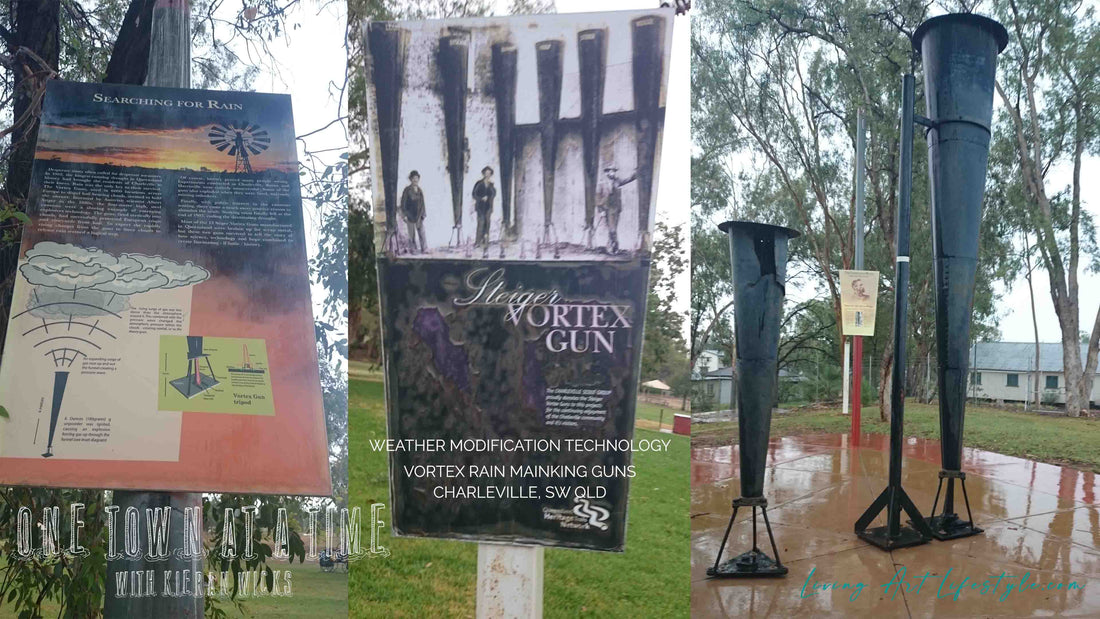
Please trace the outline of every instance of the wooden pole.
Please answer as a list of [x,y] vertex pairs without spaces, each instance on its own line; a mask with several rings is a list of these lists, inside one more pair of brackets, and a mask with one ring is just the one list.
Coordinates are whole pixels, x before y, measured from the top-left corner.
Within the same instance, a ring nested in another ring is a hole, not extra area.
[[[184,509],[190,508],[197,519],[201,550],[202,514],[202,493],[161,493],[134,491],[114,491],[112,503],[120,508],[116,518],[116,530],[121,538],[126,511],[131,507],[137,509],[143,555],[137,558],[122,558],[108,561],[104,615],[106,619],[118,619],[134,617],[164,617],[201,618],[204,610],[202,556],[183,558],[176,553],[184,548]],[[186,0],[157,0],[152,17],[149,63],[146,86],[190,88],[190,28],[188,4]],[[168,544],[171,554],[167,561],[152,561],[147,558],[150,552],[146,518],[147,510],[171,508]],[[145,574],[154,573],[155,594],[147,597],[120,597],[116,587],[118,578],[127,577],[132,585],[134,573]],[[187,571],[191,585],[191,595],[164,595],[165,572],[173,572],[172,583],[173,593],[182,593],[175,590],[175,574],[180,575],[181,584]],[[123,551],[120,541],[115,551]]]

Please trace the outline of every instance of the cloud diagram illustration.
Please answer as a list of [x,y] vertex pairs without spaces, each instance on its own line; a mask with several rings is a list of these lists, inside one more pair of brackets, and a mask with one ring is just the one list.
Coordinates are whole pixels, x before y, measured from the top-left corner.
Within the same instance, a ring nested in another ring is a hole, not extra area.
[[62,316],[87,316],[117,314],[127,309],[129,297],[156,289],[169,289],[195,285],[207,280],[211,274],[206,269],[189,261],[182,264],[159,256],[152,256],[136,253],[122,253],[118,257],[93,247],[86,248],[74,245],[46,241],[38,243],[27,252],[25,262],[20,267],[21,275],[34,287],[34,293],[28,301],[27,310],[32,315],[43,318]]
[[[122,253],[116,256],[93,247],[42,241],[28,250],[19,270],[24,279],[33,287],[25,309],[11,318],[23,316],[37,318],[21,335],[38,339],[33,346],[54,363],[54,383],[50,401],[45,458],[53,457],[56,428],[74,362],[94,351],[102,351],[105,344],[116,339],[112,319],[121,319],[121,313],[129,309],[129,298],[154,290],[181,288],[199,284],[210,278],[210,271],[189,261],[182,264],[159,256],[150,256],[138,253]],[[33,441],[38,444],[38,429],[36,425]]]

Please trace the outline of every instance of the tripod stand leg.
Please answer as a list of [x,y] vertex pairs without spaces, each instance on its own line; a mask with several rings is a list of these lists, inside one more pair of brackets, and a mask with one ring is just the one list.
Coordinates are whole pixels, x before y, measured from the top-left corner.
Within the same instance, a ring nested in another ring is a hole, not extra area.
[[727,541],[736,517],[738,508],[734,507],[732,514],[726,529],[713,567],[708,570],[708,575],[714,575],[717,571]]
[[761,509],[761,511],[765,524],[773,551],[773,553],[777,567],[783,567],[780,558],[767,514],[766,507]]

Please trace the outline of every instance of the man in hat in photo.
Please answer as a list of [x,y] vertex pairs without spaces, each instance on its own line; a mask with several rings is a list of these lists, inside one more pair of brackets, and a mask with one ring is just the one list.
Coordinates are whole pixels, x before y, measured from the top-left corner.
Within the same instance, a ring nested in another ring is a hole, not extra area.
[[492,167],[486,165],[482,170],[482,178],[475,183],[472,193],[474,199],[477,218],[477,225],[475,245],[485,247],[487,252],[489,242],[490,220],[496,193],[496,188],[492,181],[494,171]]
[[[400,210],[406,222],[410,241],[411,251],[415,253],[426,253],[427,248],[423,223],[426,215],[425,198],[422,190],[419,186],[420,174],[414,169],[409,175],[409,183],[403,191],[400,201]],[[417,247],[417,235],[419,235],[419,251]]]
[[600,184],[597,199],[597,206],[605,214],[609,231],[609,243],[608,248],[611,253],[617,253],[619,249],[617,230],[622,209],[621,186],[636,180],[636,173],[625,179],[619,178],[617,174],[618,168],[612,163],[603,168],[606,176],[606,182]]

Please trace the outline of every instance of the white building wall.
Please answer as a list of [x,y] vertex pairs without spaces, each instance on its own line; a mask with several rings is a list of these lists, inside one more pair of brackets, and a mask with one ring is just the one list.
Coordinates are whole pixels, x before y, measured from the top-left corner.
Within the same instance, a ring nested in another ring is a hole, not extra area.
[[712,371],[719,369],[720,365],[720,360],[717,351],[709,350],[704,350],[697,358],[693,371],[700,376]]
[[[967,393],[969,397],[1010,402],[1023,402],[1028,399],[1034,400],[1034,375],[1027,372],[1008,372],[996,370],[976,370],[971,372],[968,382]],[[1061,373],[1043,372],[1040,378],[1039,384],[1042,394],[1041,401],[1065,404],[1065,381]],[[1100,377],[1094,377],[1090,397],[1091,402],[1100,402]],[[1008,374],[1016,374],[1018,378],[1018,386],[1010,388],[1007,384]],[[1057,378],[1057,389],[1047,389],[1047,377]],[[980,386],[973,383],[975,372],[981,372]]]

